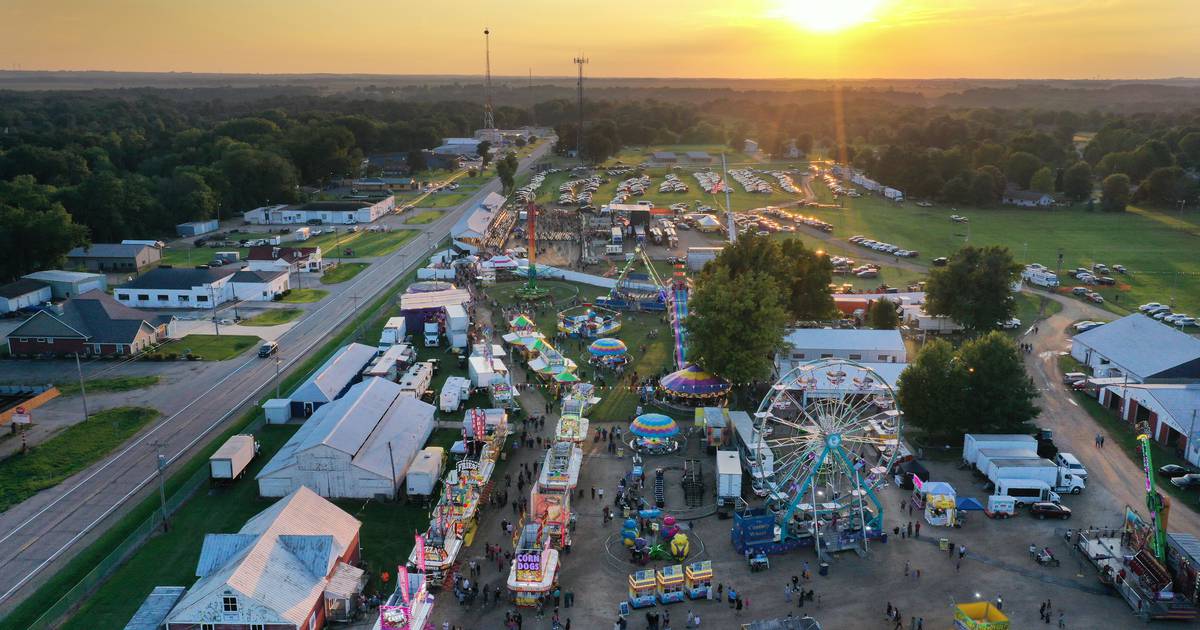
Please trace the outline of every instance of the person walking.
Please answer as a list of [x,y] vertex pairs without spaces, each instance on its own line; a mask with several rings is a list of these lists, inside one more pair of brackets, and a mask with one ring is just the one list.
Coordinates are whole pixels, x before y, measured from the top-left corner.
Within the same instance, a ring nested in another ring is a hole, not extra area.
[[1064,618],[1064,613],[1060,611],[1058,618],[1058,628],[1062,629],[1067,627],[1066,626]]
[[958,552],[959,560],[963,559],[965,555],[966,551],[966,549],[965,545],[959,545]]
[[735,616],[741,616],[741,612],[743,608],[743,599],[739,596],[736,601],[735,610]]
[[915,524],[915,538],[919,539],[921,525],[919,520]]

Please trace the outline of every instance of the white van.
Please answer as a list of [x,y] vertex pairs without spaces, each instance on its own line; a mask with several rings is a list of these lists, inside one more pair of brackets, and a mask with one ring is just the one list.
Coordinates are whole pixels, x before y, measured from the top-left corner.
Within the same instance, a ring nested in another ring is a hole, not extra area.
[[1072,453],[1064,452],[1059,452],[1055,461],[1060,467],[1065,468],[1072,474],[1086,482],[1088,475],[1086,468],[1080,462]]
[[1033,479],[1000,479],[995,482],[995,495],[1011,497],[1018,507],[1041,501],[1061,502],[1061,497],[1058,493],[1051,489],[1049,485],[1042,481]]

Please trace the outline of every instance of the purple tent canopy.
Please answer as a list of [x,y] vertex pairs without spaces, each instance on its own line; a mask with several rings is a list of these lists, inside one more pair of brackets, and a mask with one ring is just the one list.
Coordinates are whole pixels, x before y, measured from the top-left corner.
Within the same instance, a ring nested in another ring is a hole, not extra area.
[[696,365],[689,365],[683,369],[667,375],[659,381],[659,387],[672,395],[684,397],[704,397],[719,396],[725,394],[731,387],[727,381],[704,371]]

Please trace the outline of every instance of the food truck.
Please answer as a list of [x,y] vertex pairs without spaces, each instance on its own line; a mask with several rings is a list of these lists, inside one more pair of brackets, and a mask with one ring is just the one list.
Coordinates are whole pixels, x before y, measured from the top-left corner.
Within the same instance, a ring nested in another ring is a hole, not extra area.
[[526,607],[535,606],[555,588],[559,566],[559,555],[557,550],[543,545],[539,535],[540,526],[531,522],[522,528],[518,540],[515,544],[516,551],[510,569],[507,585],[517,606]]
[[711,561],[705,560],[687,565],[684,570],[685,574],[685,589],[688,596],[692,599],[707,599],[709,593],[712,588],[712,582],[713,574]]
[[637,571],[629,576],[629,603],[632,608],[637,608],[653,606],[657,603],[657,587],[656,572],[650,569]]
[[685,590],[685,579],[683,567],[679,565],[669,565],[661,568],[656,572],[657,596],[659,603],[666,604],[681,602],[686,599]]

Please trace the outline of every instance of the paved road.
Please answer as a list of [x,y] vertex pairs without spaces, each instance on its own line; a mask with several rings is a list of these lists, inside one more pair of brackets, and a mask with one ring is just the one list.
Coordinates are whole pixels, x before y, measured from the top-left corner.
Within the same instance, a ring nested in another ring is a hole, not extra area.
[[[155,406],[167,416],[105,460],[0,515],[0,610],[7,612],[63,562],[111,524],[117,516],[152,492],[158,452],[166,454],[171,465],[185,459],[210,440],[212,435],[256,402],[276,378],[274,362],[252,358],[229,361],[224,374],[217,374],[210,386],[198,385],[194,397],[161,401]],[[394,253],[378,260],[347,284],[342,299],[327,299],[280,338],[285,371],[304,359],[305,355],[355,314],[355,305],[367,304],[404,272],[424,261],[432,246],[445,237],[458,217],[489,193],[500,191],[499,180],[492,180],[461,205],[448,210],[438,221],[419,228],[424,235],[411,240]],[[548,150],[550,143],[546,142],[520,163],[522,171]],[[357,301],[344,299],[357,294]]]

